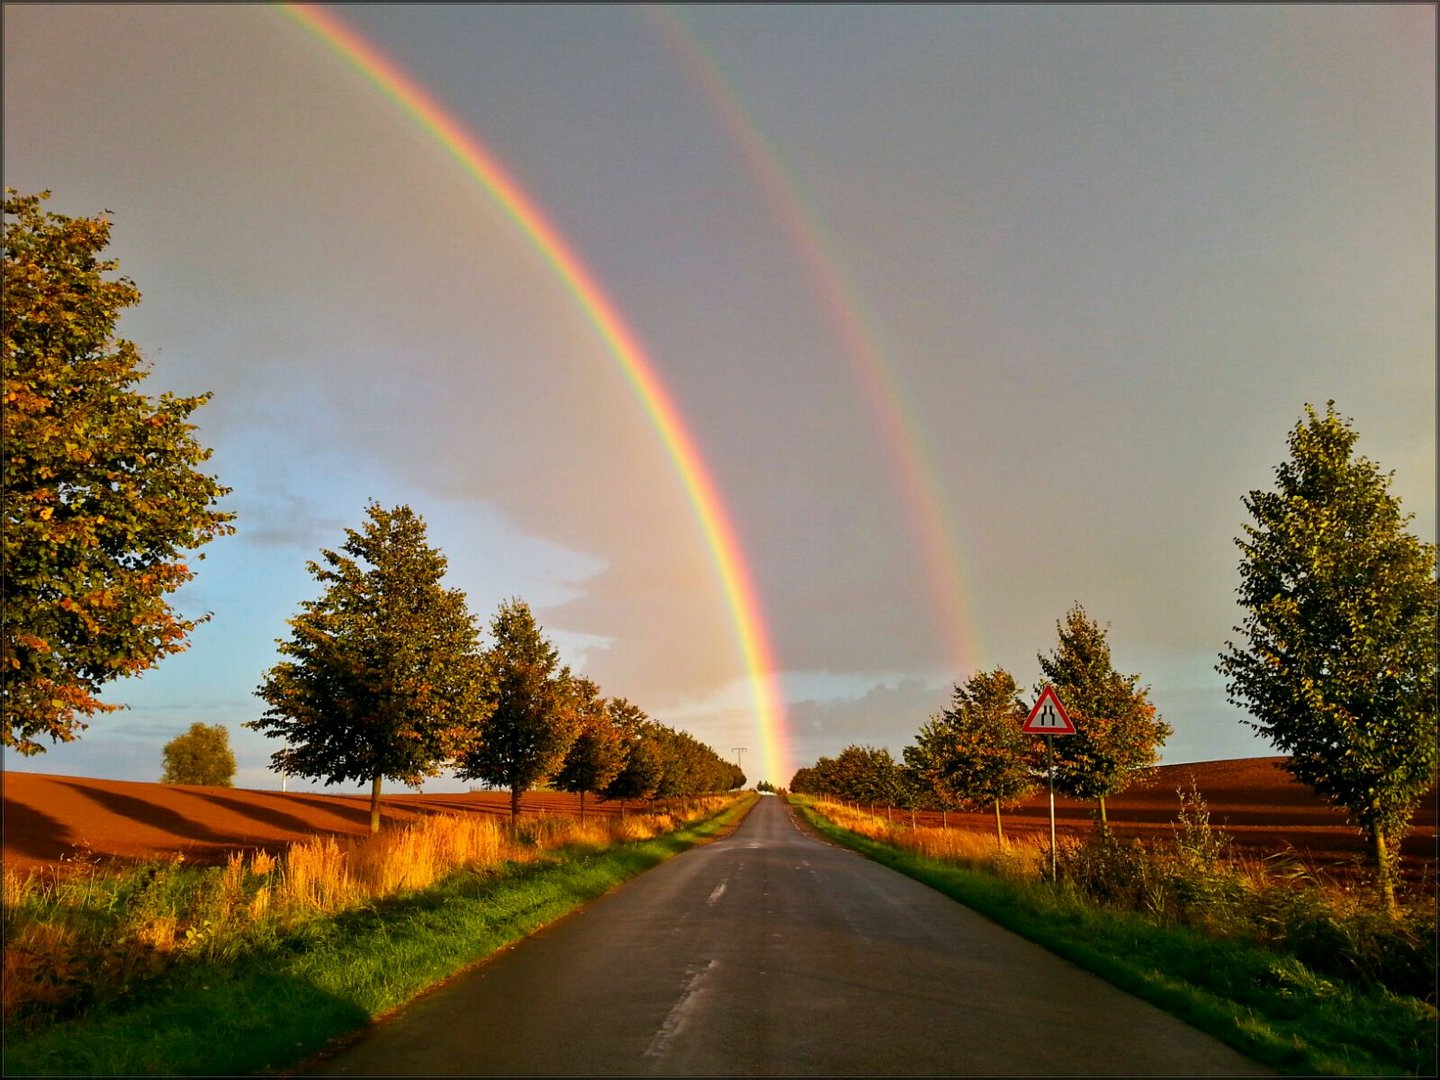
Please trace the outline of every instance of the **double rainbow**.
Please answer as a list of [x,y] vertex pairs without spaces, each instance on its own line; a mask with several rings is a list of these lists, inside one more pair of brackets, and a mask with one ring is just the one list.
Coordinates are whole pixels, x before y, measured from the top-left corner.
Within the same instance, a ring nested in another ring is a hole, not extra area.
[[757,592],[734,528],[713,479],[676,404],[660,378],[655,364],[577,254],[536,204],[480,141],[393,61],[325,6],[286,4],[279,9],[310,32],[396,104],[464,170],[515,225],[566,290],[603,341],[659,437],[691,504],[719,575],[750,684],[765,772],[774,783],[787,784],[793,771],[784,712],[777,685],[778,667],[762,617]]
[[978,662],[976,637],[968,613],[968,589],[960,558],[961,547],[953,513],[942,495],[944,489],[922,434],[923,428],[913,413],[855,289],[846,282],[824,232],[776,150],[770,145],[712,54],[692,31],[677,5],[641,6],[636,9],[659,33],[666,46],[716,116],[806,270],[813,289],[841,343],[881,433],[906,502],[927,569],[939,631],[955,676]]

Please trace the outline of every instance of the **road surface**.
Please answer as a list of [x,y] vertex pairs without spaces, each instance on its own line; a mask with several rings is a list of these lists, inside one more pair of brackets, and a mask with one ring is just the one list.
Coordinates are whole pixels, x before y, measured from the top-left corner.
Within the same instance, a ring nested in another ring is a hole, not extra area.
[[1265,1071],[1226,1046],[1003,929],[927,887],[845,850],[800,833],[780,799],[765,796],[731,837],[681,854],[539,933],[366,1032],[358,1041],[312,1068],[317,1073],[364,1075],[504,1074],[509,1075],[1254,1075]]

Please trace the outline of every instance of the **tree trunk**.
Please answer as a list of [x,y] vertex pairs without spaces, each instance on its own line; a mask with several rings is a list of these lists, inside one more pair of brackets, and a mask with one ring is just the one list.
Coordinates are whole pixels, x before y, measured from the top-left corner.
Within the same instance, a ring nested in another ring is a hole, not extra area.
[[585,797],[586,793],[583,788],[580,792],[580,820],[583,825],[585,817]]
[[1003,830],[1001,819],[1001,814],[1000,799],[994,800],[994,809],[997,832],[997,846],[1003,848],[1004,843]]
[[1379,823],[1371,823],[1369,827],[1373,848],[1373,857],[1376,865],[1377,881],[1379,896],[1385,914],[1392,919],[1397,918],[1398,910],[1395,894],[1395,876],[1393,863],[1396,854],[1388,843]]
[[1102,828],[1108,829],[1108,820],[1106,812],[1105,799],[1102,795],[1098,800],[1100,820]]
[[511,786],[511,807],[512,823],[516,822],[520,813],[522,789],[518,786]]
[[948,808],[942,806],[942,829],[948,829]]
[[382,775],[376,773],[372,778],[372,784],[370,818],[370,831],[372,835],[378,833],[380,829],[380,801],[382,782]]

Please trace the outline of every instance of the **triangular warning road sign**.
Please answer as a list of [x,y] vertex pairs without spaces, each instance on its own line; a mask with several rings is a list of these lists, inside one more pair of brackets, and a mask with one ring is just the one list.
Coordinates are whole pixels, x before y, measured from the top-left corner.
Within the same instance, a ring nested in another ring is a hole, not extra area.
[[1054,736],[1074,734],[1076,730],[1052,686],[1046,685],[1022,728],[1025,733]]

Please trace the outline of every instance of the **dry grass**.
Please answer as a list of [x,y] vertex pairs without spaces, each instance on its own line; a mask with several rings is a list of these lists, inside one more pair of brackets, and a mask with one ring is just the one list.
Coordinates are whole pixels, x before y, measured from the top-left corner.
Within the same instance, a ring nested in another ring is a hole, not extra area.
[[[1048,844],[1038,834],[1022,833],[1000,842],[993,833],[965,827],[944,828],[925,825],[909,826],[906,816],[898,815],[892,820],[840,803],[816,798],[812,804],[829,820],[845,829],[915,854],[997,874],[1013,881],[1038,879],[1048,852]],[[1062,849],[1067,841],[1061,840]]]
[[480,814],[434,814],[408,826],[361,839],[318,836],[290,845],[280,857],[265,851],[232,853],[222,867],[186,868],[182,858],[116,872],[94,865],[4,874],[4,1019],[70,1015],[187,955],[234,956],[259,939],[271,938],[307,920],[394,895],[422,890],[460,869],[484,872],[509,862],[526,861],[566,852],[590,852],[671,832],[734,801],[736,795],[692,799],[624,817],[589,815],[584,822],[565,814],[526,815],[515,822]]

